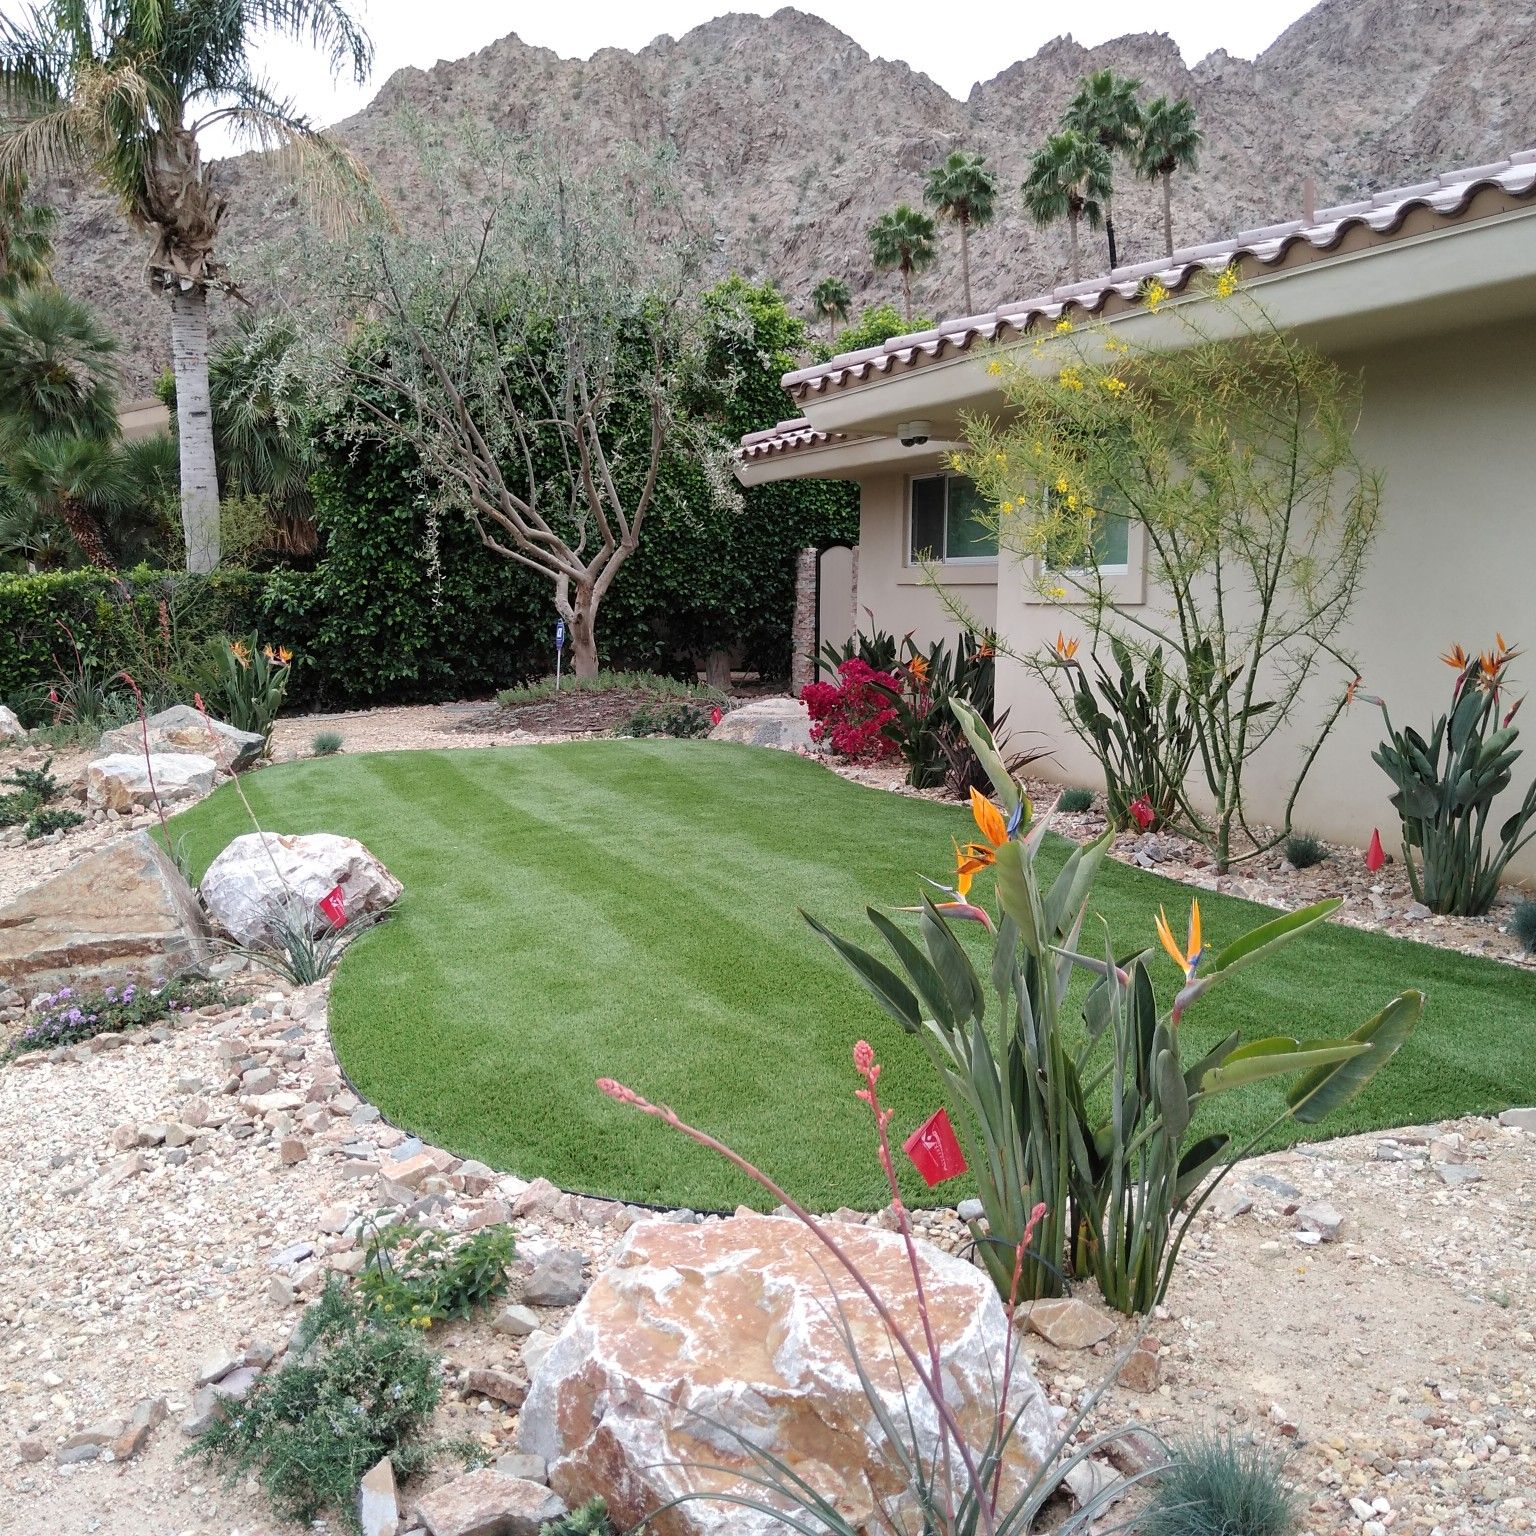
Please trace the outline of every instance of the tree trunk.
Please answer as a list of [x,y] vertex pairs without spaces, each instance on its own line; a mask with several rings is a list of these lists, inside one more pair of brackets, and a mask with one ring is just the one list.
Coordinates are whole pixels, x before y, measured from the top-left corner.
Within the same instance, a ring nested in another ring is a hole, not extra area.
[[1171,212],[1171,173],[1164,171],[1161,175],[1163,211],[1163,219],[1166,253],[1171,258],[1174,251]]
[[1109,267],[1112,272],[1117,267],[1117,248],[1111,198],[1105,198],[1105,227],[1107,238]]
[[961,220],[960,225],[960,237],[963,291],[966,317],[972,316],[975,312],[973,305],[968,243],[969,239],[969,220]]
[[904,262],[901,269],[902,288],[906,323],[910,329],[913,321],[912,273],[909,266]]
[[729,650],[717,648],[709,651],[706,658],[705,674],[707,686],[722,692],[728,692],[732,684],[732,656]]
[[115,566],[102,537],[98,520],[86,505],[75,497],[65,496],[59,501],[59,514],[82,554],[92,565],[104,570],[113,570]]
[[180,465],[181,514],[188,572],[209,573],[218,565],[220,550],[220,511],[209,385],[207,295],[205,288],[196,285],[188,289],[171,289],[171,348],[176,391],[176,412]]
[[578,590],[574,597],[570,627],[571,633],[571,676],[578,678],[591,678],[597,675],[599,667],[595,635],[597,612],[597,600],[590,590]]
[[1079,234],[1079,214],[1074,211],[1069,213],[1069,230],[1070,264],[1073,283],[1080,281]]

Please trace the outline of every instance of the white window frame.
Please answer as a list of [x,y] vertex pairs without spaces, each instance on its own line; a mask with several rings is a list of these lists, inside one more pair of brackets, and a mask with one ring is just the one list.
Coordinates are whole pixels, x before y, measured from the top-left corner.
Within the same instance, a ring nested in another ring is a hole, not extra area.
[[[950,471],[939,469],[921,473],[913,473],[906,476],[903,525],[903,567],[909,571],[922,569],[921,564],[913,558],[912,527],[914,487],[918,479],[942,478],[945,483],[944,526],[943,542],[947,547],[947,536],[949,512],[949,483],[955,479],[964,477]],[[940,551],[930,563],[950,568],[997,568],[998,555],[995,551],[989,555],[949,557]]]
[[[1094,576],[1114,578],[1130,576],[1132,568],[1132,551],[1137,525],[1135,519],[1125,518],[1127,555],[1126,562],[1111,564],[1096,564],[1092,566],[1075,566],[1062,569],[1041,564],[1046,574],[1057,574],[1077,578],[1090,578]],[[1042,502],[1044,513],[1049,513],[1049,488],[1042,491]]]

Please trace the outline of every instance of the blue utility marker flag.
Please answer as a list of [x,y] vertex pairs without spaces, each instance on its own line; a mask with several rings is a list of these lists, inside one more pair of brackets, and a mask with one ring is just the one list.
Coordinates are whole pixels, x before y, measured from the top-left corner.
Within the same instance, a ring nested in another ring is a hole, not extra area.
[[555,632],[555,642],[557,650],[563,649],[565,641],[566,629],[564,618],[557,620]]

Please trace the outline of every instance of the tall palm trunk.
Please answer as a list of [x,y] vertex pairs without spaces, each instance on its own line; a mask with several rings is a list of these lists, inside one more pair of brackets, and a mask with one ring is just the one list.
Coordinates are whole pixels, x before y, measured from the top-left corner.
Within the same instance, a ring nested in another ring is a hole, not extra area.
[[1117,257],[1117,247],[1113,214],[1113,205],[1111,197],[1105,196],[1105,227],[1107,238],[1109,269],[1113,271],[1118,264]]
[[1167,256],[1172,257],[1174,250],[1171,213],[1171,171],[1164,169],[1160,174],[1162,190],[1163,218],[1166,252]]
[[209,351],[206,289],[198,284],[185,289],[171,288],[171,349],[176,391],[176,410],[180,465],[181,512],[188,572],[209,573],[217,566],[220,554],[220,513],[208,371]]
[[970,316],[975,313],[973,305],[969,256],[969,232],[970,222],[968,218],[961,218],[959,222],[962,271],[962,281],[966,316]]
[[80,551],[90,564],[102,570],[114,570],[114,562],[106,547],[97,517],[78,497],[65,495],[60,498],[58,508],[60,517]]
[[903,260],[900,267],[901,272],[904,306],[906,323],[910,329],[913,322],[912,269],[909,261]]
[[1074,284],[1080,280],[1079,231],[1080,211],[1073,207],[1068,213],[1069,227],[1070,268]]

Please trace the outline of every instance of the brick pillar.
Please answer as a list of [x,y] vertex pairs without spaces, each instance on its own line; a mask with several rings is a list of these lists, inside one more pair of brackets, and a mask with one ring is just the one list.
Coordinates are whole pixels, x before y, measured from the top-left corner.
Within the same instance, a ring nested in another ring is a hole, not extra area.
[[817,611],[817,577],[819,557],[816,548],[804,548],[797,554],[795,569],[795,603],[791,634],[792,656],[791,660],[790,689],[792,696],[798,698],[802,689],[815,678],[815,667],[812,654],[815,649],[819,618]]

